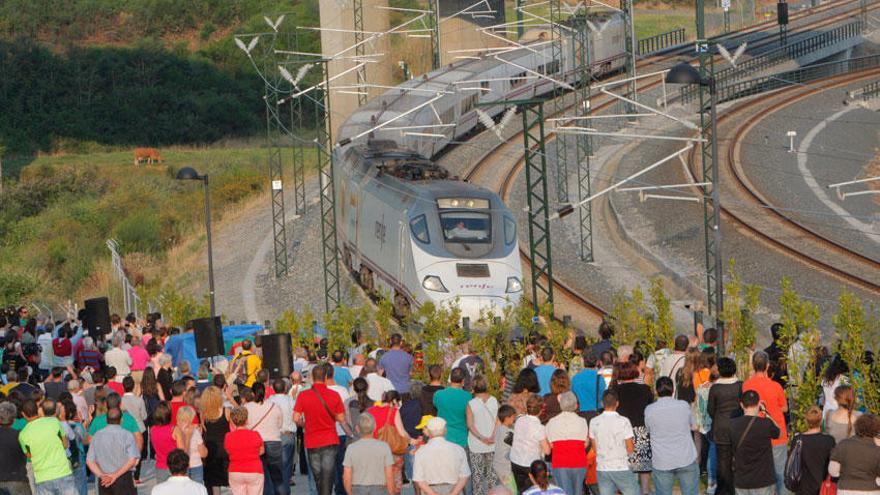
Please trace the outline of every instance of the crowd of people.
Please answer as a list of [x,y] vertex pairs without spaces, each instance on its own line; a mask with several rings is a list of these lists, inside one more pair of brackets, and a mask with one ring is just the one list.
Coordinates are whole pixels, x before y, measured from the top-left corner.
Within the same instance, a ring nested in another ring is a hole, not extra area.
[[[90,486],[100,494],[133,494],[149,480],[152,495],[219,494],[225,486],[235,495],[288,495],[294,491],[319,495],[397,495],[408,485],[416,495],[616,495],[672,495],[676,482],[682,495],[784,495],[828,495],[832,486],[841,495],[880,495],[880,418],[862,410],[841,357],[827,351],[827,360],[818,370],[785,370],[785,356],[773,345],[750,356],[750,370],[738,370],[735,360],[716,352],[717,332],[710,328],[694,336],[682,335],[645,357],[641,343],[614,345],[612,326],[602,323],[596,343],[572,332],[564,350],[554,349],[538,331],[526,336],[523,355],[506,357],[517,364],[488,362],[465,342],[448,342],[443,362],[425,363],[399,333],[377,346],[369,346],[359,331],[353,332],[351,349],[328,349],[326,340],[296,350],[291,375],[273,377],[263,368],[259,338],[241,340],[228,356],[193,363],[174,359],[162,349],[167,336],[182,331],[166,327],[157,314],[144,321],[113,316],[111,330],[99,339],[89,336],[77,319],[59,322],[29,316],[26,307],[0,317],[3,374],[0,396],[0,494],[87,495]],[[821,373],[823,391],[806,414],[801,432],[792,423],[784,387],[787,374]],[[500,365],[509,371],[498,391],[491,388],[485,372]],[[295,472],[309,476],[295,485]]]

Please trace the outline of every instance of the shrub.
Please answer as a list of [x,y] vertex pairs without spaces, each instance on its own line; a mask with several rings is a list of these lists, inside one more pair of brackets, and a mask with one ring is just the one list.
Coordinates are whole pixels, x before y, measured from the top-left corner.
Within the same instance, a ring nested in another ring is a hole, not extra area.
[[119,242],[121,250],[125,253],[137,252],[152,253],[159,252],[162,248],[162,241],[160,235],[160,224],[158,216],[154,212],[141,210],[133,213],[119,222],[114,230],[115,237]]

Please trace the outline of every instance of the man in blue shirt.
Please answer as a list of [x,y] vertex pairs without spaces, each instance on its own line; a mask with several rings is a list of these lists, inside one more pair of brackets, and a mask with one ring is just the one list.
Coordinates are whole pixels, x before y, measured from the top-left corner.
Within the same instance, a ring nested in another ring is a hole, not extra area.
[[601,397],[606,387],[604,379],[599,374],[597,370],[598,360],[597,356],[591,351],[587,351],[583,357],[584,365],[584,369],[572,377],[572,390],[577,397],[581,415],[589,419],[599,413],[601,408]]
[[652,462],[652,475],[657,495],[672,495],[675,479],[679,481],[682,495],[699,495],[699,467],[697,463],[697,453],[693,438],[692,431],[696,425],[696,421],[687,402],[673,398],[674,382],[668,377],[660,377],[656,383],[656,390],[659,398],[656,402],[647,406],[645,410],[645,423],[651,438]]
[[344,388],[348,389],[353,379],[349,369],[345,365],[345,356],[342,350],[336,349],[331,356],[332,363],[334,370],[334,379],[336,384]]
[[409,393],[410,388],[411,376],[410,376],[413,360],[412,356],[401,349],[402,341],[402,337],[398,332],[391,336],[390,343],[392,348],[384,353],[378,363],[379,367],[385,371],[385,377],[389,379],[397,392],[403,395]]
[[541,353],[542,364],[536,367],[535,371],[537,375],[540,389],[540,394],[542,397],[550,392],[550,383],[553,373],[558,369],[554,360],[554,353],[553,349],[549,347],[545,347]]

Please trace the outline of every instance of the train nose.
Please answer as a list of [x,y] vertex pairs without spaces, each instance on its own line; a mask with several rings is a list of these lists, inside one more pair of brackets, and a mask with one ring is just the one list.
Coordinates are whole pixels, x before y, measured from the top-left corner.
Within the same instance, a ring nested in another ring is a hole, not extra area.
[[443,304],[449,306],[456,305],[460,310],[462,318],[467,317],[472,323],[476,323],[482,318],[490,319],[495,316],[503,316],[506,308],[513,305],[517,304],[521,293],[517,294],[511,294],[507,297],[493,296],[461,296],[445,300]]

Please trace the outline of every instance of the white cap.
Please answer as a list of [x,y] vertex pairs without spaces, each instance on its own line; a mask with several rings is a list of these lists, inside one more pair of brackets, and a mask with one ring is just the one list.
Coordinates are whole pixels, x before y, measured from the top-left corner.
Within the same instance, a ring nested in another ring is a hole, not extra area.
[[425,428],[430,436],[434,436],[441,435],[445,431],[447,422],[443,418],[437,417],[429,419]]

